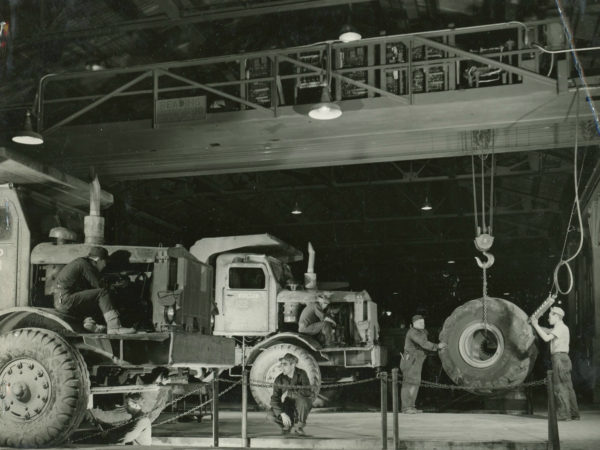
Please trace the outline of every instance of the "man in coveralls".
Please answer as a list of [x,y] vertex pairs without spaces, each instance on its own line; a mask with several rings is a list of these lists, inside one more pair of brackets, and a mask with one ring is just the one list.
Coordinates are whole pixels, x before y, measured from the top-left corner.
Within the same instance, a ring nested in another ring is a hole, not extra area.
[[403,377],[401,392],[401,408],[402,413],[411,414],[421,413],[423,411],[415,409],[415,404],[421,380],[421,373],[423,364],[426,358],[426,350],[432,351],[441,350],[445,348],[447,344],[442,342],[438,344],[428,341],[428,333],[425,329],[425,322],[423,316],[419,315],[413,315],[411,322],[411,327],[407,333],[405,340],[404,353],[401,360],[400,367]]
[[77,258],[62,268],[57,276],[54,293],[54,307],[59,311],[80,316],[85,318],[83,325],[86,330],[96,333],[107,331],[105,326],[97,324],[93,318],[101,311],[107,324],[108,334],[128,334],[135,333],[135,329],[122,327],[119,316],[110,297],[108,290],[100,287],[100,273],[106,266],[109,252],[104,248],[95,246],[90,248],[88,256]]
[[576,396],[573,388],[571,376],[572,366],[569,356],[569,347],[570,335],[569,328],[564,324],[563,320],[565,313],[563,309],[559,307],[553,307],[550,309],[548,323],[554,327],[550,329],[539,326],[537,317],[531,317],[531,323],[541,338],[546,342],[550,342],[550,350],[552,363],[553,375],[554,395],[557,407],[557,419],[562,421],[579,420],[580,418]]
[[[304,429],[308,415],[312,407],[314,396],[310,381],[305,371],[297,367],[298,359],[296,356],[290,353],[286,353],[283,357],[279,359],[281,365],[282,373],[275,378],[273,389],[273,393],[271,397],[271,408],[267,414],[267,419],[279,425],[283,434],[287,434],[293,428],[298,435],[305,435]],[[297,386],[307,387],[299,389],[290,389],[287,387],[299,387]]]
[[326,314],[326,310],[330,303],[330,299],[323,293],[318,293],[316,302],[311,302],[303,309],[299,319],[299,326],[298,331],[304,334],[317,336],[319,341],[326,347],[332,346],[334,342],[334,329],[336,325],[335,321]]

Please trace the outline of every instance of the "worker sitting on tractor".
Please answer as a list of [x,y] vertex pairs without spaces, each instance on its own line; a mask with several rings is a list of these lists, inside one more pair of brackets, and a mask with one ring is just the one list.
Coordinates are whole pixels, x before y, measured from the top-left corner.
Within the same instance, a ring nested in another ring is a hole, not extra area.
[[[91,247],[87,257],[81,257],[77,258],[62,268],[57,277],[54,293],[54,307],[61,312],[84,317],[83,327],[90,332],[99,333],[106,331],[110,334],[128,334],[135,333],[135,329],[122,327],[118,313],[113,304],[108,290],[100,287],[100,273],[106,266],[108,258],[108,251],[102,247]],[[93,317],[102,311],[108,330],[102,325],[97,324]]]
[[326,347],[333,345],[334,339],[334,330],[336,323],[332,318],[327,315],[326,311],[330,303],[330,299],[323,293],[318,293],[316,302],[309,303],[302,312],[299,319],[299,325],[298,332],[305,334],[318,336],[318,340]]
[[291,353],[287,353],[279,359],[282,371],[275,379],[271,399],[271,408],[267,414],[267,419],[279,425],[283,434],[289,433],[293,428],[298,435],[305,435],[304,429],[308,415],[312,407],[312,403],[314,399],[313,391],[308,376],[304,370],[297,368],[298,358]]

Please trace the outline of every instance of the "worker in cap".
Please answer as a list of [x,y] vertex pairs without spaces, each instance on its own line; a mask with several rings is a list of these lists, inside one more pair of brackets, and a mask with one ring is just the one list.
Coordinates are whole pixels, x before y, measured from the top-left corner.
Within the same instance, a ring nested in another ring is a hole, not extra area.
[[434,351],[444,349],[447,345],[442,342],[438,344],[433,343],[428,340],[428,333],[425,329],[425,321],[422,315],[417,314],[412,317],[411,326],[406,335],[404,349],[404,354],[401,354],[400,369],[403,376],[401,391],[401,405],[403,413],[410,414],[421,413],[421,410],[416,409],[415,404],[421,380],[422,367],[427,355],[425,351]]
[[550,342],[550,347],[553,375],[553,385],[555,401],[557,409],[557,418],[564,421],[580,419],[578,405],[571,378],[572,364],[569,355],[569,348],[570,334],[569,329],[563,321],[565,314],[564,310],[559,307],[551,307],[548,317],[548,321],[552,328],[541,327],[536,316],[531,316],[531,322],[538,335],[546,342]]
[[[93,246],[89,249],[87,257],[79,257],[64,266],[58,274],[56,279],[54,291],[54,307],[59,311],[84,318],[83,327],[88,331],[95,333],[102,333],[106,331],[110,334],[126,334],[135,333],[134,328],[126,328],[121,325],[119,315],[114,306],[108,290],[100,286],[101,271],[107,266],[108,252],[104,247]],[[108,326],[98,324],[94,318],[101,312]]]
[[336,321],[326,313],[331,302],[330,298],[331,294],[327,292],[319,292],[316,296],[316,301],[308,303],[301,313],[299,320],[299,325],[298,332],[316,337],[326,347],[334,346],[334,330],[336,326]]
[[314,391],[310,383],[309,377],[305,371],[297,367],[298,361],[298,357],[291,353],[287,353],[279,359],[282,372],[275,378],[270,405],[271,407],[267,414],[267,420],[277,424],[281,429],[283,434],[287,434],[293,430],[299,435],[305,435],[304,429],[308,415],[311,409],[314,398]]

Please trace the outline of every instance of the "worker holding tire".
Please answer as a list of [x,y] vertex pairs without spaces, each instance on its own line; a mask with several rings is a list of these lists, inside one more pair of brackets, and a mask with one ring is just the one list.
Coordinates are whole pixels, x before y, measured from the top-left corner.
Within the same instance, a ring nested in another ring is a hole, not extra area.
[[574,391],[571,376],[572,365],[569,355],[569,347],[570,335],[569,328],[564,324],[563,320],[565,313],[563,309],[559,307],[552,307],[549,314],[548,323],[554,327],[550,329],[539,326],[537,317],[533,316],[530,321],[540,337],[546,342],[550,342],[550,346],[553,374],[553,380],[554,396],[556,401],[557,413],[557,419],[562,421],[579,420],[580,418],[576,396]]
[[304,427],[314,399],[313,390],[306,372],[296,366],[298,362],[298,358],[291,353],[287,353],[279,359],[281,365],[282,373],[275,378],[273,389],[273,393],[271,397],[271,408],[267,414],[267,419],[279,425],[283,434],[287,434],[293,429],[298,435],[305,436]]
[[[54,307],[59,311],[84,317],[83,327],[90,332],[99,333],[106,331],[110,334],[128,334],[135,333],[135,329],[122,327],[119,314],[115,308],[109,294],[108,290],[100,287],[100,273],[106,266],[108,258],[108,252],[105,248],[95,246],[90,248],[88,256],[77,258],[62,268],[56,279],[54,294]],[[101,311],[108,327],[96,323],[93,317]]]
[[426,350],[432,351],[441,350],[445,348],[447,344],[443,342],[437,344],[433,343],[428,340],[428,333],[425,329],[425,322],[423,316],[419,315],[414,315],[411,320],[411,327],[407,333],[405,340],[404,353],[401,358],[400,367],[403,377],[401,392],[401,412],[407,414],[412,414],[421,413],[421,410],[416,409],[415,404],[421,380],[422,367],[426,357]]

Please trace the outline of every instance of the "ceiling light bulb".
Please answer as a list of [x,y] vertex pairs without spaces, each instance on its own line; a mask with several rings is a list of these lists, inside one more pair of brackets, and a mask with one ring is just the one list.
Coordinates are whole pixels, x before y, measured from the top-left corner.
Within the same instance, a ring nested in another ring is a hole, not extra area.
[[296,215],[298,215],[302,214],[302,211],[299,207],[298,203],[296,202],[294,207],[292,211],[291,210],[291,214]]
[[447,264],[455,264],[455,261],[453,260],[449,260],[448,259]]

